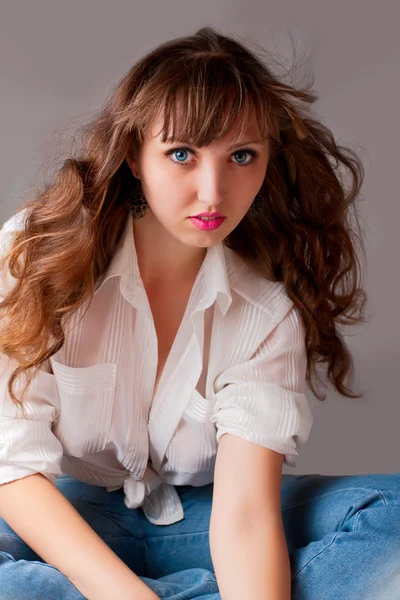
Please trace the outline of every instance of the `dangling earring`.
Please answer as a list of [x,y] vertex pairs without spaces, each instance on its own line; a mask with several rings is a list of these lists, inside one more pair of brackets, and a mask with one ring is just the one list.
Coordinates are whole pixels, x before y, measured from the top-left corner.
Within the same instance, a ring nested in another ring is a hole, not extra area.
[[265,200],[264,199],[260,194],[257,194],[250,208],[251,211],[253,216],[257,218],[258,217],[262,214]]
[[136,178],[136,184],[129,196],[125,199],[125,203],[133,218],[138,219],[144,217],[147,209],[149,205],[143,193],[141,186],[140,179]]

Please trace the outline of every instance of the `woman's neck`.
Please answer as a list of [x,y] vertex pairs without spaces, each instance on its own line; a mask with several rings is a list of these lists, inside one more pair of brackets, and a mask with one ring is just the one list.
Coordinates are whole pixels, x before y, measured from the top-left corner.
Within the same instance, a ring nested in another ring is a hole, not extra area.
[[147,214],[141,220],[133,220],[135,246],[140,274],[145,287],[183,285],[187,284],[192,285],[198,274],[207,252],[207,248],[197,248],[184,245],[174,238],[157,222],[153,223]]

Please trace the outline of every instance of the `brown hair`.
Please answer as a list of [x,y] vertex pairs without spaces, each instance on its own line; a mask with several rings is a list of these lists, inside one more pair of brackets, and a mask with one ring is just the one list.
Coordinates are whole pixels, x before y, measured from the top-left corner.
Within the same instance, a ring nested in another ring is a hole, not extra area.
[[[307,365],[306,379],[317,398],[323,399],[314,386],[312,376],[318,378],[317,363],[327,363],[327,377],[341,395],[360,399],[348,386],[353,374],[353,360],[337,327],[362,322],[367,293],[359,286],[360,268],[355,243],[365,255],[355,203],[363,181],[363,166],[354,151],[337,145],[330,130],[310,115],[309,106],[319,97],[308,87],[298,89],[282,82],[256,54],[238,41],[222,35],[209,26],[190,36],[177,38],[158,46],[132,66],[117,86],[101,111],[83,129],[82,147],[77,156],[66,159],[54,177],[34,199],[26,202],[27,216],[23,231],[17,231],[7,258],[9,271],[17,282],[0,305],[0,351],[17,365],[7,385],[14,403],[22,405],[13,392],[13,384],[18,374],[29,374],[25,390],[41,364],[61,348],[65,339],[65,324],[76,309],[92,297],[97,280],[108,266],[128,216],[124,200],[133,184],[133,176],[125,159],[128,151],[140,144],[146,131],[161,113],[164,117],[163,140],[189,140],[196,146],[206,145],[230,131],[234,123],[244,124],[250,109],[255,111],[261,134],[269,138],[269,162],[260,194],[265,198],[261,214],[255,217],[250,210],[223,242],[264,276],[282,282],[301,315],[306,329]],[[351,178],[347,189],[338,169],[344,166]],[[241,136],[240,126],[234,135]]]

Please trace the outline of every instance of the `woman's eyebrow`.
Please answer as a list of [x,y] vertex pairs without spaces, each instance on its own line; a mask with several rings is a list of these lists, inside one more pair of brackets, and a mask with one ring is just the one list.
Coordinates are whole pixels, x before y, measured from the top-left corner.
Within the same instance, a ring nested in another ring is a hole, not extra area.
[[250,141],[245,141],[237,143],[235,143],[229,146],[228,149],[232,149],[236,147],[245,145],[250,144],[259,144],[261,145],[263,143],[262,140],[248,140]]

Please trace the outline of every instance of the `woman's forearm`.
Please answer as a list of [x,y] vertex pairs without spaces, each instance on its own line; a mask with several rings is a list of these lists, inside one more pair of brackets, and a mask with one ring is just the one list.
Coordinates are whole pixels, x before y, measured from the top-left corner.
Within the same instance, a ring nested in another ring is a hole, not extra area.
[[221,596],[221,600],[290,600],[291,594],[291,569],[282,519],[268,516],[263,518],[255,519],[256,523],[252,525],[248,524],[241,526],[233,519],[212,520],[210,524],[210,547],[215,573]]
[[54,566],[70,580],[73,585],[89,600],[115,600],[116,598],[146,600],[157,600],[158,596],[137,576],[127,566],[106,544],[84,520],[74,507],[52,483],[41,474],[35,474],[0,486],[0,515],[21,538],[46,562]]

